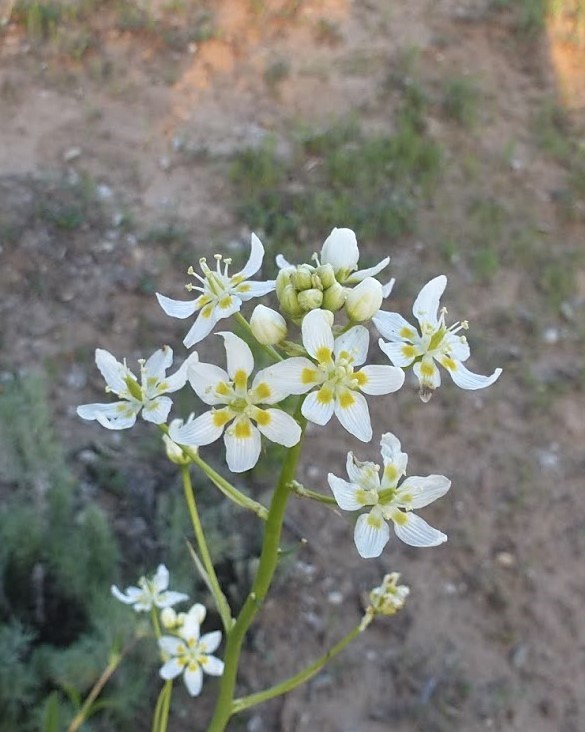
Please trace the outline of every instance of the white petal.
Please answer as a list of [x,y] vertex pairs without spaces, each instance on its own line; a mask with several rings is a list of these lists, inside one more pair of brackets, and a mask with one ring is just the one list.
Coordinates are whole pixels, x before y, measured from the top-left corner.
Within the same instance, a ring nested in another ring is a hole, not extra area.
[[323,244],[321,252],[321,264],[332,264],[334,271],[344,270],[350,272],[356,268],[359,257],[359,251],[355,234],[351,229],[345,228],[334,228]]
[[378,342],[380,348],[388,357],[395,366],[405,368],[412,364],[416,357],[422,354],[422,349],[416,345],[402,342],[386,342],[381,339]]
[[219,320],[220,316],[216,306],[208,310],[204,309],[200,313],[183,340],[184,347],[189,348],[204,339],[213,329]]
[[105,410],[101,412],[97,412],[95,418],[99,424],[108,429],[113,430],[127,429],[131,427],[135,424],[137,415],[142,407],[141,403],[133,403],[125,401],[116,403],[118,408],[115,414],[111,414]]
[[260,432],[252,424],[248,418],[244,417],[234,422],[226,431],[224,435],[224,440],[226,447],[226,460],[230,471],[236,473],[243,472],[252,468],[256,465],[260,454],[261,442]]
[[233,294],[221,299],[215,306],[215,312],[218,320],[224,319],[229,317],[241,309],[243,298],[238,295]]
[[[301,436],[301,431],[300,427],[293,417],[281,410],[277,409],[269,409],[267,410],[258,410],[262,412],[262,419],[256,423],[258,428],[263,435],[273,442],[287,447],[291,447],[297,444]],[[267,418],[269,421],[264,423]]]
[[387,283],[383,285],[382,290],[383,298],[385,299],[389,297],[394,287],[396,281],[395,278],[391,278]]
[[166,590],[168,588],[170,575],[168,570],[164,564],[160,564],[157,568],[156,574],[154,576],[152,581],[156,590],[159,592]]
[[[196,603],[187,611],[187,617],[189,618],[189,622],[191,622],[190,618],[191,619],[200,626],[204,621],[207,614],[206,607],[200,603]],[[196,637],[199,637],[198,633]]]
[[138,597],[142,595],[143,591],[137,587],[132,586],[127,588],[125,594],[116,586],[112,584],[111,589],[112,595],[121,602],[128,605],[133,604],[137,601]]
[[363,508],[364,503],[358,500],[357,496],[360,489],[358,486],[334,475],[331,473],[328,474],[328,482],[337,503],[342,510],[353,511]]
[[354,535],[354,539],[358,552],[362,558],[371,558],[378,557],[387,543],[390,535],[388,524],[384,520],[378,511],[374,510],[366,514],[362,514],[358,519],[355,526]]
[[363,442],[369,442],[372,438],[372,430],[369,412],[366,400],[358,391],[345,390],[340,394],[338,394],[335,403],[335,414],[344,428]]
[[282,254],[278,254],[275,258],[275,262],[277,266],[279,269],[283,269],[288,268],[293,266],[288,262]]
[[396,504],[411,509],[418,509],[426,506],[433,502],[447,493],[452,482],[444,476],[432,474],[426,477],[414,476],[408,477],[400,486],[394,500]]
[[398,537],[405,543],[414,547],[425,547],[436,546],[447,541],[447,536],[443,533],[432,527],[425,521],[414,513],[402,513],[403,518],[398,522],[393,519],[395,532]]
[[[217,413],[212,410],[204,413],[195,419],[179,427],[170,425],[169,430],[169,435],[172,440],[179,445],[196,446],[202,446],[210,444],[220,437],[224,430],[227,420],[216,417]],[[223,416],[224,410],[218,410]]]
[[170,656],[176,656],[180,655],[182,647],[184,649],[184,644],[182,640],[176,637],[168,636],[162,636],[158,641],[158,645],[162,651]]
[[470,349],[466,338],[458,334],[453,334],[449,332],[445,334],[443,342],[448,344],[448,351],[451,358],[460,361],[466,361],[470,355]]
[[173,357],[173,350],[168,346],[164,346],[164,347],[154,352],[148,359],[144,365],[144,368],[148,376],[163,379],[166,371],[172,365]]
[[365,383],[360,382],[359,387],[362,392],[369,395],[382,395],[395,392],[401,388],[404,382],[405,376],[404,371],[400,368],[394,366],[374,365],[364,366],[359,372],[367,379]]
[[222,336],[224,340],[224,344],[227,358],[227,370],[232,381],[235,377],[237,372],[244,371],[247,378],[254,369],[254,360],[252,352],[248,345],[240,338],[233,333],[229,332],[218,332],[217,335]]
[[222,638],[222,631],[215,631],[202,635],[199,642],[199,647],[203,653],[210,654],[217,650],[221,642]]
[[185,668],[184,677],[184,682],[189,694],[194,697],[199,695],[202,689],[203,677],[202,670],[198,664],[195,669]]
[[323,380],[315,363],[304,357],[293,357],[284,360],[259,372],[253,382],[253,388],[263,381],[267,381],[270,386],[274,386],[279,392],[289,395],[305,393]]
[[161,396],[147,402],[143,405],[142,418],[154,424],[160,424],[165,423],[172,406],[172,401],[169,397]]
[[446,287],[447,279],[445,275],[439,275],[427,283],[420,291],[413,305],[413,314],[421,324],[426,323],[436,327],[438,324],[438,311],[440,299]]
[[275,290],[276,284],[276,280],[270,280],[268,281],[247,281],[237,286],[234,291],[242,301],[247,301],[255,297],[261,297]]
[[248,261],[239,274],[243,279],[248,279],[256,273],[261,267],[264,255],[264,248],[259,238],[253,233],[251,235],[251,252]]
[[413,370],[423,388],[436,389],[441,385],[441,378],[439,370],[431,357],[425,355],[422,360],[414,364]]
[[107,418],[114,418],[124,412],[126,412],[129,402],[125,401],[118,401],[111,403],[94,403],[77,406],[76,413],[82,418],[88,420],[96,420],[99,414]]
[[195,612],[188,612],[184,617],[182,626],[179,631],[181,637],[188,641],[198,641],[200,636],[200,626],[206,614],[207,613],[203,613],[203,617],[201,618],[201,613],[196,614]]
[[369,342],[369,334],[367,329],[363,326],[357,325],[336,339],[334,345],[334,352],[337,359],[341,353],[346,352],[353,360],[353,364],[358,366],[364,363],[367,357]]
[[493,384],[499,377],[502,372],[502,368],[498,368],[489,376],[485,376],[476,374],[468,370],[462,363],[455,361],[456,367],[454,370],[448,369],[453,381],[461,388],[468,390],[475,390],[485,388]]
[[214,656],[210,655],[205,657],[202,663],[203,670],[208,674],[214,676],[222,676],[224,669],[224,662]]
[[333,320],[333,314],[328,311],[318,309],[310,312],[305,316],[302,322],[302,338],[304,347],[311,356],[318,360],[322,360],[326,352],[333,352],[334,344],[334,339],[331,327]]
[[128,368],[116,360],[114,356],[104,349],[96,349],[95,356],[96,364],[106,383],[114,393],[119,395],[123,392],[127,392],[126,378],[132,375]]
[[166,680],[170,680],[175,678],[183,672],[184,666],[183,664],[179,662],[177,658],[171,658],[163,665],[159,672],[161,677]]
[[346,284],[353,284],[358,283],[369,277],[373,277],[385,268],[390,263],[390,257],[386,257],[376,265],[366,269],[356,271],[346,280]]
[[171,607],[176,604],[184,601],[189,599],[188,594],[172,591],[166,591],[161,593],[155,601],[155,604],[158,608],[163,609],[167,607]]
[[226,400],[224,396],[216,394],[216,388],[221,383],[225,384],[230,381],[229,376],[226,371],[215,365],[201,362],[196,362],[191,365],[189,369],[189,382],[197,395],[205,404],[212,405],[224,404]]
[[392,432],[387,432],[382,435],[380,443],[381,447],[381,453],[384,460],[395,463],[400,462],[406,465],[407,455],[402,450],[400,441]]
[[379,333],[385,338],[391,341],[404,341],[413,342],[418,336],[418,331],[399,314],[394,312],[379,311],[377,315],[373,318],[373,322]]
[[198,308],[196,300],[184,301],[175,300],[162,295],[158,293],[156,293],[157,300],[164,311],[169,316],[181,319],[189,318]]
[[186,383],[191,365],[198,362],[199,358],[197,352],[192,352],[175,373],[170,376],[165,378],[166,387],[164,391],[168,393],[172,393],[182,388]]
[[319,425],[323,425],[327,424],[333,415],[335,401],[332,394],[330,399],[324,400],[319,398],[319,394],[324,394],[319,390],[309,394],[305,399],[302,406],[301,411],[304,417],[308,420]]
[[352,451],[347,454],[346,466],[346,470],[351,482],[355,483],[366,490],[370,490],[378,492],[380,488],[379,467],[375,463],[368,461],[358,461],[355,457]]

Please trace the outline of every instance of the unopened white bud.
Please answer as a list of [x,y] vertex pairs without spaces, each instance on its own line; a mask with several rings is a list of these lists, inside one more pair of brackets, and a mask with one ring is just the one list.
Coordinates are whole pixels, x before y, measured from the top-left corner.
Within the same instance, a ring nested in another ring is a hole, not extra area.
[[359,257],[359,251],[355,234],[351,229],[343,228],[334,228],[329,236],[324,243],[321,252],[321,264],[330,264],[339,280],[343,281],[350,273],[356,269]]
[[322,308],[330,311],[335,312],[342,308],[345,303],[347,295],[346,288],[336,282],[326,289],[323,294],[323,299]]
[[310,265],[300,265],[291,275],[291,281],[297,291],[303,291],[308,289],[314,287],[313,280],[314,268]]
[[177,627],[178,623],[177,613],[175,611],[172,607],[165,607],[160,614],[160,621],[164,628],[171,630]]
[[[167,435],[164,433],[162,437],[168,459],[175,464],[180,465],[186,465],[191,462],[191,458],[182,451],[184,450]],[[185,423],[182,419],[176,419],[171,421],[169,427],[176,429],[182,427]],[[187,423],[194,419],[194,414],[191,414],[186,422]],[[196,447],[190,448],[197,451]]]
[[298,293],[298,302],[303,311],[308,312],[314,309],[320,308],[323,300],[323,293],[320,289],[312,288],[311,289],[305,290]]
[[370,277],[365,279],[348,293],[345,305],[347,314],[350,320],[354,322],[364,322],[370,320],[380,309],[383,299],[383,289],[381,284],[375,279]]
[[286,322],[282,315],[274,310],[263,305],[259,304],[254,310],[250,319],[250,326],[253,334],[258,342],[264,345],[275,345],[284,339],[287,334],[287,327]]

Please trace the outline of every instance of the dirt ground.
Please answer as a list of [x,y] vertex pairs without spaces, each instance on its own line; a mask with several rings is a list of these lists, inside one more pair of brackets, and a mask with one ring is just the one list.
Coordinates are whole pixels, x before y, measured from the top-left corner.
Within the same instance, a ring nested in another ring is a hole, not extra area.
[[[415,293],[432,276],[444,271],[450,279],[444,302],[453,318],[471,321],[472,369],[485,373],[502,366],[500,382],[484,392],[463,392],[447,382],[429,404],[421,404],[411,381],[394,399],[371,401],[375,436],[389,429],[401,436],[412,474],[445,473],[453,482],[446,498],[424,511],[425,518],[448,534],[450,541],[436,549],[416,550],[392,541],[379,560],[359,560],[347,521],[322,506],[292,499],[286,543],[308,542],[278,581],[247,650],[241,676],[242,689],[254,691],[302,667],[359,620],[362,593],[394,569],[412,589],[408,604],[398,617],[377,623],[315,680],[284,698],[257,708],[244,723],[249,732],[399,732],[490,729],[529,732],[578,732],[585,729],[585,626],[583,621],[585,528],[583,345],[585,334],[584,201],[572,201],[572,217],[563,209],[568,167],[544,149],[533,129],[539,110],[562,101],[574,136],[583,130],[585,66],[554,30],[528,38],[517,35],[509,12],[483,0],[386,0],[253,3],[219,0],[212,5],[216,33],[183,49],[159,48],[151,36],[108,28],[107,17],[93,30],[100,37],[100,54],[80,61],[32,47],[21,25],[9,23],[0,36],[0,301],[1,371],[49,365],[59,431],[71,455],[96,442],[121,446],[132,437],[99,433],[73,416],[76,404],[98,399],[100,384],[89,356],[97,345],[131,357],[168,341],[181,353],[182,324],[164,317],[152,295],[155,289],[180,298],[187,263],[221,242],[237,255],[244,253],[250,232],[235,215],[227,169],[231,155],[274,134],[285,155],[291,129],[301,123],[321,127],[352,111],[372,130],[392,130],[392,100],[380,106],[379,90],[412,48],[417,50],[419,74],[437,99],[428,121],[429,132],[447,150],[439,193],[420,212],[417,232],[392,241],[362,242],[370,260],[390,253],[397,282],[392,307],[408,317]],[[502,202],[515,221],[535,229],[562,275],[571,268],[575,287],[559,303],[529,259],[510,262],[504,250],[493,276],[478,280],[470,266],[475,247],[467,208],[470,184],[485,197]],[[376,459],[378,445],[356,445],[345,431],[312,429],[299,480],[325,491],[327,471],[341,471],[347,449],[362,459]],[[480,89],[476,124],[470,129],[447,120],[439,104],[442,81],[455,75],[471,78]],[[182,256],[162,238],[143,235],[172,220],[186,233]],[[77,192],[87,179],[96,182],[98,203],[67,205],[68,185]],[[447,263],[441,243],[446,237],[458,243]],[[316,250],[328,232],[316,231],[310,234]],[[82,226],[59,225],[80,213]]]

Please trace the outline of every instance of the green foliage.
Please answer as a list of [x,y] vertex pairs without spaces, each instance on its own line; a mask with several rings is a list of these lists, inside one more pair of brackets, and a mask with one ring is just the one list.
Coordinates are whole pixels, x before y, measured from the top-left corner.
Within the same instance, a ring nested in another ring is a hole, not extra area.
[[467,129],[471,129],[475,124],[477,120],[477,107],[479,99],[479,95],[478,90],[473,80],[466,76],[449,78],[444,85],[442,106],[445,115]]
[[259,148],[243,150],[233,161],[230,172],[237,202],[237,212],[254,230],[261,231],[269,243],[278,241],[279,252],[296,247],[309,230],[321,232],[324,237],[333,226],[345,226],[358,230],[363,238],[395,238],[413,229],[415,212],[419,201],[433,192],[441,164],[441,149],[426,133],[424,116],[426,100],[420,89],[416,87],[404,90],[403,103],[395,115],[393,134],[367,135],[353,119],[344,120],[324,131],[301,130],[291,157],[285,158],[277,151],[276,139],[269,137]]

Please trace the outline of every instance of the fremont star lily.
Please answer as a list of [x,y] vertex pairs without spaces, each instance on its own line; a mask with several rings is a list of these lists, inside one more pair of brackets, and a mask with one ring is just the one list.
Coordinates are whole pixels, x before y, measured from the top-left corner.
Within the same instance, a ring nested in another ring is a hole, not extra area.
[[379,557],[390,536],[388,521],[392,522],[397,536],[408,545],[416,547],[436,546],[447,540],[447,536],[431,526],[411,511],[425,506],[444,495],[450,489],[451,481],[440,475],[430,475],[426,477],[410,476],[398,485],[400,478],[406,473],[407,456],[401,449],[401,443],[393,433],[385,433],[381,439],[381,450],[384,466],[381,480],[379,473],[379,466],[371,462],[360,462],[355,459],[353,453],[348,453],[346,466],[349,482],[332,474],[328,473],[328,481],[337,503],[342,510],[357,511],[368,506],[372,507],[370,511],[359,516],[355,525],[354,539],[359,555],[364,558]]
[[455,384],[464,389],[471,390],[486,388],[495,382],[503,371],[499,367],[489,376],[478,375],[468,370],[462,363],[470,357],[470,350],[465,336],[458,334],[469,327],[467,321],[458,322],[447,328],[445,324],[446,309],[442,309],[438,315],[439,302],[447,283],[447,279],[443,274],[426,283],[413,304],[413,313],[420,325],[420,333],[398,313],[380,311],[373,321],[380,334],[391,342],[379,341],[380,348],[384,351],[395,366],[406,367],[414,364],[413,370],[420,383],[420,396],[423,401],[428,401],[434,390],[441,385],[441,376],[435,360],[447,370]]
[[125,604],[132,605],[135,612],[148,612],[154,607],[161,609],[168,608],[177,603],[188,599],[188,595],[168,590],[169,580],[169,573],[164,564],[158,566],[156,574],[150,579],[142,576],[138,582],[138,586],[128,586],[124,594],[115,584],[110,588],[114,597]]
[[183,680],[190,696],[198,696],[201,692],[203,681],[203,672],[215,676],[222,676],[224,668],[224,662],[211,654],[219,647],[222,637],[221,631],[216,631],[200,636],[200,626],[206,615],[206,608],[202,605],[198,604],[193,606],[185,616],[176,637],[166,635],[157,640],[165,663],[160,670],[160,676],[166,680],[171,680],[183,674]]
[[[269,368],[259,371],[248,389],[248,380],[254,368],[254,360],[251,350],[245,342],[231,332],[222,332],[227,358],[227,372],[215,365],[206,363],[194,363],[189,376],[190,384],[201,400],[214,408],[181,427],[168,429],[170,438],[178,444],[200,446],[212,443],[225,432],[226,458],[230,471],[237,473],[251,469],[258,462],[261,446],[260,432],[270,440],[287,447],[297,444],[301,436],[301,430],[298,424],[290,415],[279,409],[264,409],[257,405],[271,405],[283,400],[289,393],[282,390],[271,377]],[[217,405],[225,405],[217,410]]]
[[185,385],[189,366],[198,358],[196,353],[192,354],[172,376],[166,377],[166,370],[172,365],[173,350],[165,345],[146,360],[140,359],[140,383],[124,362],[120,363],[106,350],[96,349],[95,360],[98,368],[107,383],[106,390],[119,396],[121,401],[110,403],[96,403],[81,405],[77,408],[77,414],[82,418],[88,420],[96,420],[103,426],[110,430],[126,429],[133,426],[141,409],[143,419],[155,424],[161,424],[165,422],[172,406],[172,399],[161,395],[177,391]]
[[194,290],[202,293],[193,301],[178,301],[157,293],[157,300],[167,315],[181,319],[187,318],[199,311],[197,319],[183,340],[184,345],[188,348],[199,342],[210,333],[219,320],[226,318],[239,311],[243,302],[255,297],[265,295],[275,289],[275,281],[259,282],[247,281],[260,269],[264,255],[264,248],[257,235],[251,234],[251,253],[248,261],[242,270],[237,274],[229,276],[228,270],[232,260],[217,254],[215,258],[217,262],[215,272],[207,264],[205,258],[200,259],[200,266],[204,276],[197,274],[191,266],[187,273],[200,281],[200,286],[189,284],[185,287],[190,291]]
[[368,407],[364,394],[380,395],[398,391],[404,382],[404,372],[396,367],[380,365],[369,365],[355,372],[354,367],[361,366],[366,360],[370,336],[364,326],[356,326],[335,339],[332,330],[333,314],[324,310],[313,310],[305,316],[302,323],[302,337],[304,348],[314,360],[303,357],[296,357],[285,360],[267,369],[271,378],[288,394],[305,394],[317,385],[318,389],[308,394],[302,405],[302,413],[308,420],[320,425],[326,425],[334,414],[346,430],[364,442],[368,442],[373,435]]

